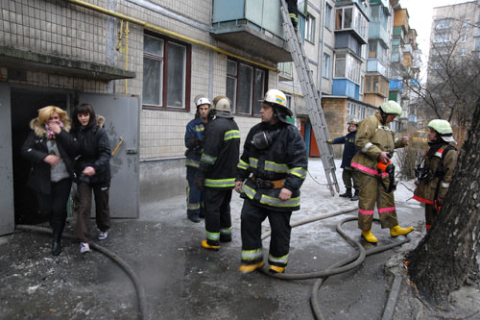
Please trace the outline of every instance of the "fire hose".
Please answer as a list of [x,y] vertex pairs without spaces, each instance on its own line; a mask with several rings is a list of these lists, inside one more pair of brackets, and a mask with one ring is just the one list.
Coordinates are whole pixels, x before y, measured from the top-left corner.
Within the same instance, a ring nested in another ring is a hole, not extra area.
[[[318,301],[318,291],[326,279],[330,276],[335,275],[349,271],[361,265],[367,256],[382,252],[403,244],[409,241],[409,238],[384,246],[379,246],[373,249],[366,251],[360,242],[355,240],[348,236],[342,228],[342,225],[347,222],[358,220],[356,217],[350,217],[339,222],[336,227],[337,232],[349,243],[357,248],[358,248],[357,254],[346,258],[334,264],[326,269],[327,270],[306,273],[292,274],[273,274],[263,269],[258,269],[263,273],[271,277],[283,280],[295,280],[318,279],[314,284],[311,293],[310,303],[314,317],[318,320],[323,320],[325,319],[321,313]],[[348,213],[353,211],[356,209],[346,209],[329,214],[308,219],[292,223],[292,227],[297,227],[309,223],[321,220],[335,216]],[[262,240],[270,236],[271,232],[267,232],[262,235]],[[374,219],[374,221],[379,221],[379,219]]]
[[[103,254],[119,265],[127,274],[131,280],[134,286],[136,291],[139,309],[139,319],[149,319],[145,291],[138,278],[130,266],[122,259],[118,255],[99,245],[94,243],[90,243],[90,247],[95,250]],[[27,225],[17,225],[16,229],[20,230],[29,231],[42,232],[40,233],[52,234],[51,230],[47,228]],[[72,235],[64,233],[61,237],[75,240],[73,239],[77,239]]]

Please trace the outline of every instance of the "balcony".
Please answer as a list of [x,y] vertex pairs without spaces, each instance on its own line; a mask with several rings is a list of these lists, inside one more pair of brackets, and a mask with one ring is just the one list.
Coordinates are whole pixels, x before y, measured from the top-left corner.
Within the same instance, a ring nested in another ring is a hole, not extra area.
[[405,54],[409,53],[407,54],[413,54],[413,50],[411,44],[405,44],[403,47],[403,53]]
[[[283,21],[280,9],[280,1],[262,0],[215,0],[213,3],[213,17],[211,34],[216,39],[237,48],[241,48],[252,55],[261,57],[276,63],[281,62],[292,61],[291,56],[285,41],[282,26]],[[299,14],[299,29],[303,31],[305,20],[303,16]]]
[[366,93],[370,93],[379,95],[383,97],[384,98],[388,97],[389,91],[389,80],[384,77],[379,75],[369,76],[371,75],[366,75],[365,80],[365,87],[364,92]]
[[378,39],[382,41],[387,48],[391,47],[390,46],[390,39],[389,35],[383,26],[383,24],[379,22],[370,22],[369,25],[369,39]]
[[360,45],[366,44],[368,42],[367,36],[368,20],[363,10],[362,11],[358,5],[344,6],[346,7],[340,5],[350,1],[341,1],[341,4],[337,3],[337,7],[335,11],[335,34],[337,35],[341,33],[348,33],[353,35]]
[[394,79],[391,79],[389,85],[389,90],[392,91],[400,91],[401,93],[403,86],[402,81]]
[[377,59],[370,59],[370,57],[367,61],[367,72],[375,72],[379,73],[384,76],[386,76],[386,74],[387,68]]

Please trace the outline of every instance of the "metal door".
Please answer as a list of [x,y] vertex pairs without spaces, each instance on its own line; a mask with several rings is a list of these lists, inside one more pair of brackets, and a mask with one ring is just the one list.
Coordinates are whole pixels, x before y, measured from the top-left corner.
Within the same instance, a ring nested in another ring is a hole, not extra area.
[[110,192],[110,209],[111,217],[116,218],[138,218],[139,214],[139,111],[139,97],[120,95],[92,94],[81,93],[78,96],[78,104],[86,103],[91,104],[97,115],[101,115],[105,117],[105,128],[109,137],[112,153],[121,141],[122,142],[117,151],[110,161],[112,174],[112,178]]
[[0,236],[7,234],[12,233],[14,229],[14,206],[13,183],[12,149],[11,111],[10,87],[6,84],[0,83],[0,137],[2,137],[0,140],[0,185],[2,186],[0,189]]

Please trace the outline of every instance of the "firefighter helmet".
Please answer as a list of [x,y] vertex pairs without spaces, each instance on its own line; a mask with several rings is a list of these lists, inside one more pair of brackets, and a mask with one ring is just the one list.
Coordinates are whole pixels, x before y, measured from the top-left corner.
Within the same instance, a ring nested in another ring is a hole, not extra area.
[[209,99],[205,97],[202,97],[197,100],[196,105],[198,107],[202,105],[209,105],[210,107],[211,103]]
[[216,99],[213,100],[217,102],[213,104],[213,109],[217,111],[226,112],[230,113],[231,111],[231,104],[230,99],[226,98],[227,97],[222,97],[219,99],[214,98]]
[[206,98],[207,97],[203,94],[199,94],[195,96],[194,101],[195,106],[198,106],[198,100],[202,98]]
[[264,102],[280,107],[280,109],[286,112],[288,116],[292,116],[293,112],[287,107],[287,100],[285,94],[281,91],[277,89],[271,89],[266,92],[264,99],[260,102]]
[[346,123],[350,125],[351,124],[358,125],[358,121],[359,122],[357,118],[354,117],[350,118],[348,122]]
[[396,102],[391,100],[384,103],[379,107],[382,112],[386,114],[392,114],[399,115],[399,117],[402,113],[402,109],[400,105]]
[[432,129],[436,131],[441,137],[443,141],[450,142],[455,142],[452,135],[453,133],[451,126],[448,121],[441,119],[437,119],[430,121],[427,126]]

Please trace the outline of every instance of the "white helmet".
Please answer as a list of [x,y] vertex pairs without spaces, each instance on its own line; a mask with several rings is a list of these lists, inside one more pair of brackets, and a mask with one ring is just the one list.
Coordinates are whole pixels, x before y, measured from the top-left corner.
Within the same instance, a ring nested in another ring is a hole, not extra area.
[[282,107],[285,112],[290,116],[294,114],[293,113],[287,106],[287,100],[285,94],[281,91],[277,89],[271,89],[266,92],[264,99],[260,102],[265,102],[271,104],[273,104],[277,106]]
[[205,98],[207,97],[203,94],[199,94],[195,96],[194,99],[194,103],[197,107],[198,105],[198,100],[201,98]]
[[196,105],[198,107],[202,105],[209,105],[210,107],[211,103],[209,99],[205,97],[202,97],[197,100]]
[[216,111],[229,112],[230,114],[231,110],[231,104],[230,99],[226,98],[227,97],[223,97],[219,99],[218,100],[213,106],[213,109],[218,110]]
[[348,122],[346,123],[350,125],[351,124],[358,125],[358,121],[359,122],[357,118],[354,117],[350,118]]
[[455,142],[452,135],[453,133],[450,123],[448,121],[441,119],[437,119],[430,121],[427,126],[432,129],[436,131],[441,137],[444,141],[449,142]]
[[386,114],[394,114],[400,116],[402,113],[402,109],[400,105],[396,102],[392,100],[391,100],[382,104],[379,108]]

